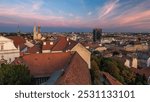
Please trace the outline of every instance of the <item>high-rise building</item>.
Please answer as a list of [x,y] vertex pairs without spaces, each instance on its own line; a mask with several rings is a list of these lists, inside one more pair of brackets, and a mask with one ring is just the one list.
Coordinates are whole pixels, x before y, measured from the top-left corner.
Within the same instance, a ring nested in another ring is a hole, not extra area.
[[97,29],[93,29],[93,42],[100,41],[101,39],[102,33],[102,29],[100,28],[95,28]]

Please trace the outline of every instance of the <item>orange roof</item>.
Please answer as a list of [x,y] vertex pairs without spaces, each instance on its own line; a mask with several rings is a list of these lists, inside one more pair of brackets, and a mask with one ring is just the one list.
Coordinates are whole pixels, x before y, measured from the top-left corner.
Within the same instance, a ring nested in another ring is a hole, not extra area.
[[70,84],[75,85],[80,85],[78,84],[83,85],[91,84],[91,78],[90,73],[88,67],[88,65],[86,63],[81,57],[78,53],[75,53],[72,59],[71,60],[71,61],[64,74],[56,83],[57,84],[63,84],[63,85],[67,84],[67,85],[69,84],[72,85]]
[[54,72],[59,70],[64,69],[64,73],[59,77],[55,84],[64,84],[62,85],[68,84],[66,85],[70,84],[79,85],[77,84],[84,85],[91,84],[91,80],[90,73],[88,67],[88,65],[86,63],[78,53],[70,52],[65,52],[61,53],[55,53],[37,54],[31,54],[23,56],[21,60],[21,58],[16,59],[13,63],[16,64],[24,64],[28,66],[31,74],[32,75],[35,77],[50,77]]
[[[43,45],[42,50],[46,50],[57,51],[61,51],[70,50],[78,43],[72,40],[66,38],[68,37],[61,36],[57,36],[57,39],[53,41],[44,41],[46,42],[43,42],[47,44]],[[53,45],[50,45],[50,42],[53,42]]]
[[[31,75],[33,75],[35,77],[45,77],[49,76],[55,71],[59,69],[65,68],[63,67],[66,66],[68,63],[71,57],[71,53],[47,53],[45,54],[31,54],[23,56],[23,60],[22,60],[24,64],[26,64],[29,68]],[[17,62],[16,60],[15,62]]]
[[69,41],[67,41],[67,37],[65,37],[59,36],[58,39],[58,41],[52,49],[52,51],[64,51],[68,45],[69,43]]
[[52,46],[51,44],[50,46],[50,42],[52,41],[44,41],[46,42],[43,42],[47,44],[42,46],[42,50],[50,50],[54,47],[56,43],[54,41]]
[[108,73],[106,72],[101,72],[101,74],[105,77],[103,78],[107,78],[106,79],[109,83],[111,85],[122,85],[122,83],[121,83],[116,79]]
[[8,38],[13,40],[14,42],[15,47],[18,48],[18,46],[20,46],[24,44],[26,42],[24,38],[19,36],[8,36]]
[[41,51],[39,47],[35,46],[34,46],[30,48],[28,46],[27,53],[33,53],[31,54],[39,52],[40,54]]
[[66,50],[70,50],[75,46],[79,43],[78,42],[71,40],[69,40],[69,43],[67,47],[66,46]]

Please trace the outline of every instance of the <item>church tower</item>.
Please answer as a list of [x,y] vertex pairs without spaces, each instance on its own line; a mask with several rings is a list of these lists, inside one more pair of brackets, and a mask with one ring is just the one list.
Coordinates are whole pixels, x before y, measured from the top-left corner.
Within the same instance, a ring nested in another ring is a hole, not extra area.
[[41,40],[42,37],[41,32],[41,27],[39,25],[37,30],[36,26],[35,24],[33,31],[33,39],[36,40]]
[[34,25],[33,34],[33,39],[36,40],[37,38],[37,36],[36,25]]
[[38,33],[41,33],[41,28],[42,27],[38,26]]

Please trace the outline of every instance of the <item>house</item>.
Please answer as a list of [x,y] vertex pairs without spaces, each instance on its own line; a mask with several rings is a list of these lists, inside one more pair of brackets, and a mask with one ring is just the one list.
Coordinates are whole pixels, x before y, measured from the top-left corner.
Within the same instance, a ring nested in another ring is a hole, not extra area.
[[75,41],[69,39],[69,38],[62,36],[56,36],[51,38],[53,38],[51,41],[50,39],[46,41],[43,42],[42,51],[44,53],[54,53],[63,52],[76,51],[85,61],[88,65],[89,69],[91,68],[90,62],[91,58],[91,52],[86,49],[83,45]]
[[138,60],[134,55],[128,56],[130,55],[126,56],[124,55],[123,57],[119,57],[115,56],[113,58],[117,60],[121,61],[121,63],[123,63],[126,67],[131,68],[138,68]]
[[126,58],[124,64],[126,66],[129,68],[138,68],[138,62],[137,58],[133,57],[134,58]]
[[20,52],[26,48],[26,44],[25,46],[26,41],[23,37],[19,36],[8,36],[7,38],[11,39],[12,41],[13,39],[13,42],[16,48],[18,48],[19,46]]
[[101,52],[106,51],[108,49],[106,47],[102,46],[98,47],[94,50]]
[[78,52],[78,53],[88,65],[89,69],[91,68],[91,52],[86,49],[82,44],[79,43],[77,44],[73,47],[72,46],[71,51],[75,51]]
[[25,55],[21,58],[16,59],[13,63],[14,64],[25,64],[29,69],[32,76],[34,77],[33,82],[36,84],[48,84],[52,85],[53,84],[72,85],[86,85],[91,84],[91,78],[87,63],[83,60],[81,56],[76,52],[62,52],[60,53],[47,53],[33,54]]
[[38,43],[34,44],[34,46],[30,47],[28,47],[26,51],[25,50],[24,54],[39,53],[56,53],[69,52],[76,51],[85,61],[88,65],[89,69],[91,68],[90,62],[91,58],[91,52],[86,49],[83,45],[77,42],[72,40],[67,37],[63,36],[58,36],[59,35],[55,36],[51,36],[45,39],[45,40]]
[[135,45],[128,45],[124,47],[124,50],[127,51],[131,52],[140,51],[147,51],[149,49],[148,45],[141,44],[137,44]]
[[18,47],[16,43],[15,45],[13,40],[3,36],[0,36],[0,61],[6,63],[10,63],[15,60],[15,58],[20,56],[20,52],[19,45]]

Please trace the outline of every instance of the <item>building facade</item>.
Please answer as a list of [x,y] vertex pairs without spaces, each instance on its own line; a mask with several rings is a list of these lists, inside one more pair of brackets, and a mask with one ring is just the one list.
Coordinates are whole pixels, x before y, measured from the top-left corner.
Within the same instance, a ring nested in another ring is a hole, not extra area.
[[0,62],[6,63],[10,63],[15,60],[15,58],[20,56],[20,53],[19,48],[20,47],[16,48],[13,42],[13,40],[7,38],[2,36],[0,36]]
[[93,29],[93,42],[100,41],[101,39],[102,33],[102,29],[100,28],[95,28],[97,29]]

